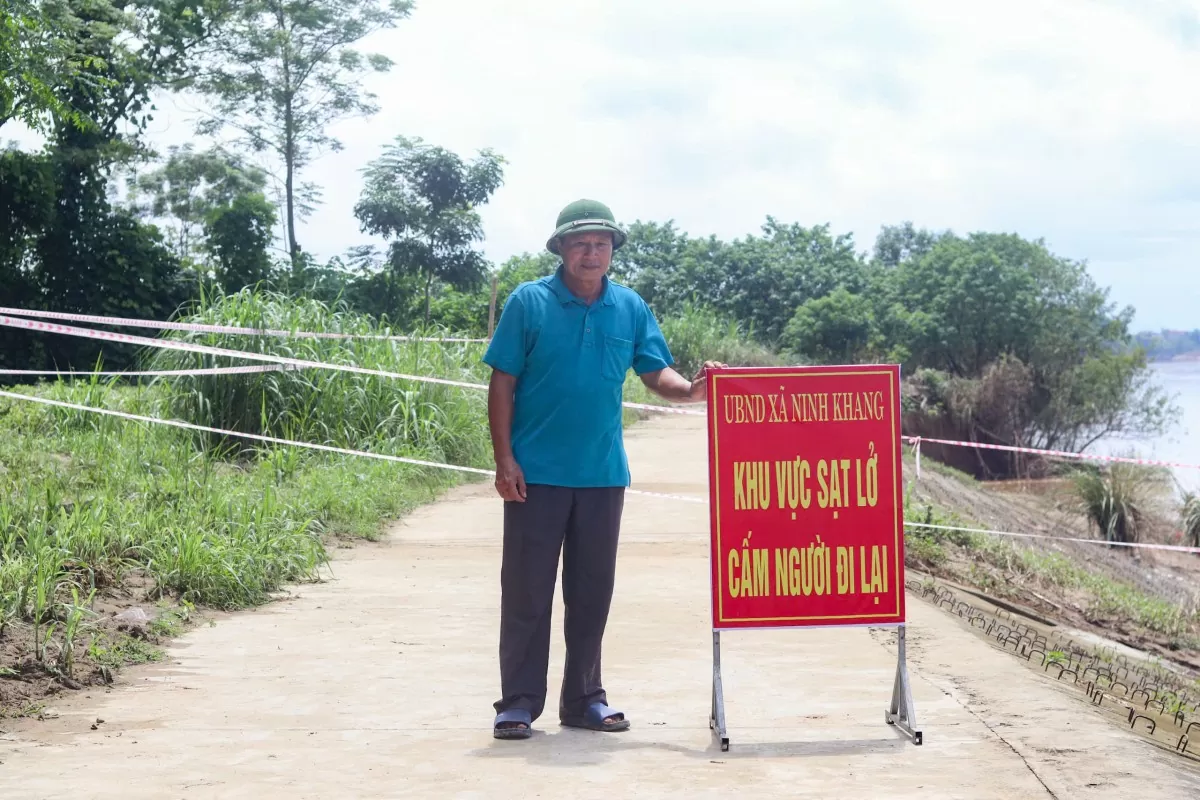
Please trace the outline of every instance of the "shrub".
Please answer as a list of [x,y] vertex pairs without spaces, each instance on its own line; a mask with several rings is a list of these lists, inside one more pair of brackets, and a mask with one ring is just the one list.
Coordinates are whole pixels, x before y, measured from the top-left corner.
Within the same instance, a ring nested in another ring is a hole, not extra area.
[[689,379],[706,360],[714,360],[733,366],[766,366],[782,364],[782,359],[764,346],[754,341],[737,323],[723,319],[711,311],[697,306],[688,305],[678,314],[666,318],[661,321],[661,328],[676,362],[675,369]]
[[1146,515],[1146,508],[1154,493],[1163,486],[1161,471],[1130,464],[1115,463],[1103,470],[1086,468],[1076,470],[1071,479],[1080,509],[1105,540],[1119,542],[1138,542]]
[[[427,458],[465,464],[481,461],[488,454],[478,428],[486,423],[486,392],[443,385],[322,369],[289,369],[258,373],[170,378],[170,409],[175,416],[201,425],[344,447],[416,452]],[[380,338],[347,339],[178,333],[171,336],[207,345],[309,360],[350,365],[390,372],[486,383],[480,343],[441,343],[397,341]],[[215,299],[196,309],[186,321],[230,326],[382,336],[394,333],[364,315],[334,310],[319,301],[295,299],[280,295],[247,290]],[[228,360],[174,350],[155,350],[148,359],[151,369],[183,369],[229,364]],[[215,445],[242,447],[242,442],[217,441]]]

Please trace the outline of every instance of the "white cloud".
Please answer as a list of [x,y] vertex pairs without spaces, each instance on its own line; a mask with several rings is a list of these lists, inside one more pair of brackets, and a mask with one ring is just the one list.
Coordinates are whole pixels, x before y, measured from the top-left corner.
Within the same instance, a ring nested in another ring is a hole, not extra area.
[[[1138,325],[1199,326],[1200,271],[1192,262],[1200,241],[1200,105],[1194,101],[1194,76],[1200,75],[1200,13],[1195,2],[1027,0],[990,4],[897,0],[873,3],[697,0],[609,0],[603,3],[537,0],[420,0],[411,18],[369,44],[397,61],[392,73],[368,80],[383,108],[377,116],[337,127],[347,150],[321,158],[304,176],[324,187],[325,204],[299,233],[303,246],[326,258],[364,240],[351,213],[361,182],[357,172],[396,134],[415,135],[465,154],[492,146],[509,160],[505,184],[484,211],[489,258],[540,249],[560,206],[580,196],[608,201],[620,219],[674,220],[687,233],[731,238],[756,232],[768,214],[807,225],[830,222],[836,232],[852,231],[860,249],[869,249],[880,226],[906,220],[935,229],[1012,231],[1045,239],[1061,255],[1088,259],[1096,279],[1113,287],[1113,299],[1138,306]],[[164,138],[187,137],[181,114],[160,121]]]

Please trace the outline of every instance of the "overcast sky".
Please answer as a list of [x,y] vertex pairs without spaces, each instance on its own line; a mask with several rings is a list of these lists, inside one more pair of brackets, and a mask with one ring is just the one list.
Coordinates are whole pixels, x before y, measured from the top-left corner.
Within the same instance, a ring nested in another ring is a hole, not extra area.
[[[383,108],[377,116],[337,126],[346,151],[322,157],[304,176],[324,189],[324,204],[299,232],[301,245],[325,259],[366,241],[350,211],[362,183],[358,172],[395,134],[415,135],[468,156],[489,146],[508,158],[505,183],[484,210],[487,256],[494,260],[541,248],[561,205],[581,196],[604,200],[622,221],[672,219],[688,234],[733,238],[757,232],[767,215],[853,234],[859,250],[869,250],[881,225],[908,221],[934,229],[1007,231],[1045,239],[1055,252],[1088,261],[1091,272],[1117,302],[1137,307],[1136,327],[1200,328],[1200,100],[1200,2],[1142,0],[975,3],[917,0],[855,2],[767,0],[419,0],[411,18],[367,43],[397,62],[391,74],[367,80]],[[185,114],[171,109],[152,125],[160,142],[188,137]]]

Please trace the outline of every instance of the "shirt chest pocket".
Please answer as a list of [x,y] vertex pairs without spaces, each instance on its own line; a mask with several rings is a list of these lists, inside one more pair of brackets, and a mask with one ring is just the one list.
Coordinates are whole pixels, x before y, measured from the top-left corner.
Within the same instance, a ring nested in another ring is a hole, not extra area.
[[601,375],[606,380],[623,382],[628,371],[632,365],[634,349],[634,343],[629,340],[614,336],[606,335],[603,342],[603,350],[601,358]]

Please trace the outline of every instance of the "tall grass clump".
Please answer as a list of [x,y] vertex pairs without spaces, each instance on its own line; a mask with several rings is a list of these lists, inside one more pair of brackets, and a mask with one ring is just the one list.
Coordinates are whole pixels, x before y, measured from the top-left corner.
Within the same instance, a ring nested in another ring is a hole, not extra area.
[[723,320],[714,312],[689,304],[679,313],[661,320],[661,330],[676,361],[676,371],[690,379],[706,360],[714,360],[733,366],[770,366],[782,364],[781,358],[766,347],[756,342],[735,322]]
[[[64,601],[74,586],[83,593],[115,587],[134,569],[153,579],[155,596],[173,593],[186,600],[227,608],[258,604],[285,581],[312,579],[325,560],[318,515],[300,491],[279,481],[269,463],[224,464],[195,449],[184,431],[90,414],[91,426],[80,425],[75,411],[6,400],[0,401],[0,560],[0,614],[11,624],[20,618],[38,625],[46,609]],[[167,399],[159,389],[116,389],[88,403],[87,387],[58,384],[37,391],[51,398],[150,416],[165,416]]]
[[1183,496],[1183,502],[1180,514],[1185,539],[1191,546],[1200,547],[1200,493],[1186,492]]
[[[266,372],[163,379],[170,387],[170,411],[181,419],[206,426],[357,449],[368,449],[460,464],[477,464],[486,460],[486,393],[479,390],[325,369],[289,368]],[[479,384],[486,383],[482,343],[413,342],[373,338],[348,339],[171,332],[171,338],[205,345],[419,376],[438,377]],[[318,301],[245,290],[237,294],[212,298],[182,319],[187,322],[274,330],[343,333],[372,337],[397,335],[366,316],[332,309]],[[161,349],[148,354],[147,365],[153,369],[185,369],[234,364],[232,359]],[[238,447],[238,443],[214,440],[209,443],[224,447]]]
[[1163,487],[1162,471],[1131,464],[1115,463],[1103,468],[1078,468],[1070,478],[1080,510],[1106,541],[1121,542],[1139,542],[1147,516],[1148,506]]

